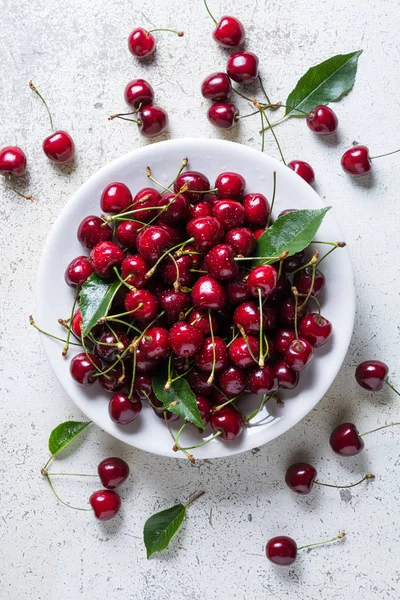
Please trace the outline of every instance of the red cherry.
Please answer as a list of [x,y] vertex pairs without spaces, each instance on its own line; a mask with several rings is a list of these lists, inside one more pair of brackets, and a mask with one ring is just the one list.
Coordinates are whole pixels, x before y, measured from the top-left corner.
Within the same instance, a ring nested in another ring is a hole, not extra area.
[[200,370],[195,368],[188,373],[187,379],[190,386],[193,391],[197,394],[205,396],[209,396],[214,389],[212,384],[208,383],[209,373],[200,371]]
[[103,226],[104,222],[100,217],[91,215],[84,218],[79,225],[77,232],[77,237],[80,243],[86,248],[90,250],[99,243],[105,241],[112,241],[112,229],[107,225]]
[[314,354],[314,350],[310,343],[306,340],[299,338],[298,340],[294,340],[288,347],[285,353],[285,361],[290,368],[295,371],[303,371],[312,359]]
[[166,420],[170,422],[171,422],[175,421],[179,419],[178,415],[169,411],[161,410],[164,406],[162,402],[158,400],[154,395],[151,399],[152,407],[156,416],[160,419],[165,422]]
[[[260,332],[260,313],[259,308],[256,303],[252,301],[248,301],[241,304],[236,308],[233,317],[233,323],[237,326],[242,326],[246,334],[255,335]],[[263,306],[263,321],[262,319],[263,330],[271,330],[275,328],[277,319],[276,310],[273,306],[267,304]]]
[[312,282],[312,275],[313,271],[312,267],[307,267],[299,271],[295,274],[293,282],[299,294],[308,294],[311,288],[311,293],[312,296],[318,296],[325,287],[325,277],[322,272],[317,269],[315,271],[314,282],[312,288],[311,287]]
[[133,421],[138,416],[142,409],[142,402],[137,398],[129,399],[126,393],[118,392],[111,397],[108,407],[109,414],[112,421],[121,425],[125,425]]
[[226,442],[234,441],[241,433],[243,428],[243,423],[241,415],[233,408],[229,406],[223,408],[212,414],[210,422],[212,430],[216,433],[220,433],[219,438]]
[[329,107],[325,105],[319,105],[314,108],[306,118],[306,122],[309,129],[318,135],[329,135],[336,131],[338,124],[338,120],[336,115],[333,110]]
[[247,383],[247,379],[245,371],[235,366],[230,366],[222,371],[219,375],[218,381],[221,391],[229,398],[237,396],[243,392],[246,388]]
[[253,268],[248,277],[247,284],[248,289],[253,296],[258,296],[260,289],[262,298],[267,297],[274,292],[277,286],[278,275],[276,269],[271,265],[260,265]]
[[[132,210],[138,211],[134,213],[134,218],[139,221],[146,222],[152,219],[157,215],[157,211],[151,209],[158,206],[158,203],[161,197],[158,191],[153,188],[148,187],[140,190],[135,196],[133,200]],[[143,211],[138,209],[143,208]]]
[[283,356],[284,356],[287,349],[292,341],[296,339],[296,335],[294,329],[286,328],[281,328],[277,330],[275,337],[275,347],[277,352]]
[[[207,310],[197,309],[196,308],[190,312],[187,320],[189,324],[199,329],[203,332],[205,336],[211,336],[210,322],[209,315]],[[215,313],[211,313],[211,321],[212,329],[214,333],[218,333],[219,325]]]
[[225,242],[233,246],[235,253],[240,255],[244,257],[248,257],[254,252],[256,245],[256,239],[254,233],[251,229],[244,227],[232,229],[225,235]]
[[194,239],[194,242],[197,250],[201,252],[206,252],[212,248],[212,247],[220,242],[224,234],[223,228],[219,221],[214,217],[204,217],[191,220],[186,226],[186,230],[189,236]]
[[100,462],[97,469],[102,486],[108,489],[115,489],[125,482],[129,475],[129,466],[123,459],[116,457],[109,457]]
[[362,176],[368,173],[371,169],[371,161],[369,155],[369,149],[363,145],[356,145],[349,149],[342,155],[341,162],[342,167],[345,172],[355,177]]
[[303,161],[297,160],[293,160],[287,164],[287,167],[291,169],[308,183],[311,185],[315,182],[315,175],[313,170],[311,166],[307,163]]
[[101,362],[94,354],[82,352],[73,357],[70,363],[70,374],[75,381],[81,385],[86,386],[91,385],[97,380],[94,376],[101,368]]
[[171,290],[167,290],[162,293],[160,297],[160,303],[162,308],[165,312],[168,323],[172,324],[178,321],[182,316],[191,306],[191,298],[190,294],[179,291]]
[[164,260],[160,270],[161,277],[167,284],[172,285],[177,281],[183,286],[189,286],[193,279],[194,274],[190,270],[194,264],[190,255],[184,255],[173,260],[172,258],[168,257]]
[[139,288],[144,287],[148,281],[146,275],[150,268],[148,264],[142,257],[142,256],[138,254],[127,257],[123,261],[121,267],[121,275],[124,280],[130,285]]
[[221,224],[226,231],[240,227],[244,224],[245,217],[243,205],[234,200],[222,200],[213,204],[212,211],[214,216]]
[[136,351],[136,369],[138,373],[146,373],[155,370],[159,365],[159,361],[150,358],[142,352],[139,347]]
[[82,329],[82,325],[83,321],[80,309],[78,309],[74,314],[72,319],[71,328],[71,329],[75,336],[81,339]]
[[108,362],[114,362],[119,354],[120,354],[129,347],[131,340],[124,331],[116,329],[114,329],[115,334],[108,330],[104,331],[97,339],[97,343],[93,346],[93,351],[96,356],[102,360]]
[[279,387],[286,389],[293,389],[297,386],[299,379],[299,373],[293,370],[286,364],[284,360],[278,360],[275,364],[273,368],[277,377]]
[[162,134],[168,128],[168,116],[166,111],[161,107],[154,105],[149,105],[141,109],[138,114],[138,121],[137,121],[139,132],[144,136],[148,138],[152,138]]
[[139,58],[143,58],[152,54],[155,50],[155,41],[154,36],[143,28],[135,28],[130,34],[128,38],[128,48],[131,54]]
[[222,244],[215,246],[206,254],[204,262],[209,275],[220,280],[231,279],[237,275],[239,268],[237,263],[234,259],[235,255],[233,247],[228,244]]
[[120,390],[125,387],[129,383],[128,379],[128,375],[123,370],[121,363],[119,363],[114,367],[106,372],[108,373],[100,375],[98,379],[101,386],[106,392],[110,393],[114,393]]
[[220,72],[215,72],[206,77],[203,81],[201,87],[201,92],[204,98],[217,102],[226,102],[229,98],[232,88],[230,79],[226,73]]
[[[226,367],[228,363],[228,356],[226,344],[222,338],[214,336],[214,345],[211,337],[205,339],[199,352],[196,354],[195,359],[196,366],[202,371],[209,373],[211,373],[213,369],[213,365],[215,364],[214,370],[217,372]],[[214,353],[215,355],[215,362],[214,359]]]
[[254,231],[254,234],[257,241],[263,234],[266,230],[265,228],[261,228]]
[[364,447],[364,442],[358,432],[357,427],[352,423],[344,423],[339,425],[332,431],[329,442],[332,448],[335,453],[344,456],[353,456],[361,452]]
[[227,48],[232,48],[240,46],[244,42],[245,36],[245,30],[243,25],[237,18],[230,16],[223,16],[217,24],[217,26],[213,33],[214,40],[221,46]]
[[188,198],[185,194],[180,194],[178,195],[172,192],[164,192],[158,203],[158,206],[163,207],[167,206],[168,208],[162,212],[160,211],[159,221],[160,221],[172,226],[181,224],[188,220],[189,216],[190,204]]
[[132,196],[130,190],[125,184],[118,182],[113,182],[106,187],[102,193],[100,201],[101,210],[104,212],[117,214],[122,212],[132,205]]
[[83,284],[93,272],[93,269],[88,257],[86,256],[78,256],[70,262],[65,271],[65,282],[69,285],[73,287],[79,286]]
[[26,156],[22,149],[16,146],[6,146],[0,150],[0,173],[5,174],[11,174],[18,177],[24,175],[26,171],[27,161]]
[[243,273],[239,273],[236,279],[227,281],[225,287],[228,299],[231,305],[235,305],[239,304],[248,300],[251,296],[247,288],[246,282],[242,281],[244,276]]
[[[247,336],[247,344],[243,337],[239,337],[234,340],[231,343],[228,350],[230,359],[233,364],[241,368],[255,367],[259,354],[259,340],[252,336]],[[250,349],[252,354],[250,354],[249,347]]]
[[243,195],[245,190],[246,183],[244,178],[240,174],[232,172],[224,172],[219,175],[216,180],[214,186],[217,190],[217,196],[221,199],[225,199],[242,200]]
[[275,564],[282,566],[287,566],[292,564],[295,562],[297,555],[297,544],[292,538],[285,536],[278,536],[269,540],[266,546],[266,555],[268,559]]
[[136,79],[129,82],[126,86],[124,92],[124,96],[126,103],[132,106],[137,109],[140,107],[149,105],[153,103],[154,95],[154,91],[152,87],[146,80],[142,79]]
[[174,183],[174,190],[177,194],[181,190],[183,186],[188,186],[188,189],[185,193],[191,202],[198,202],[205,199],[206,195],[205,192],[210,191],[210,184],[208,178],[202,173],[195,171],[185,171],[177,177]]
[[195,283],[192,289],[192,301],[194,306],[200,308],[217,309],[221,309],[225,306],[226,300],[226,293],[221,283],[215,279],[209,276],[201,276]]
[[[279,310],[279,318],[282,323],[290,326],[294,325],[296,312],[296,305],[295,301],[293,297],[289,297],[282,301]],[[306,313],[306,307],[299,309],[299,306],[297,310],[297,314],[299,321]]]
[[208,398],[204,396],[196,394],[196,403],[202,420],[205,426],[210,420],[211,418],[211,413],[212,405]]
[[292,255],[288,257],[283,261],[282,265],[284,273],[291,273],[296,270],[307,262],[307,256],[305,250],[303,250]]
[[251,228],[266,227],[267,222],[270,211],[270,206],[266,197],[260,193],[254,193],[245,195],[243,202],[246,222]]
[[248,380],[248,386],[251,392],[259,395],[268,394],[277,389],[278,385],[278,381],[275,372],[273,368],[267,365],[256,368],[249,373]]
[[119,511],[121,503],[121,499],[116,492],[109,490],[100,490],[95,492],[90,496],[89,501],[95,515],[98,520],[105,521],[112,519]]
[[114,272],[113,270],[114,266],[120,266],[125,258],[125,255],[121,248],[112,242],[106,241],[98,244],[93,248],[90,254],[90,263],[94,271],[100,276],[105,278],[109,278],[113,276]]
[[204,337],[202,330],[187,323],[182,322],[178,322],[173,324],[170,330],[170,345],[172,350],[177,356],[184,357],[191,357],[198,353],[202,345]]
[[139,289],[128,292],[125,298],[125,307],[126,311],[132,313],[132,317],[136,320],[141,321],[151,321],[157,316],[158,304],[156,297],[152,293],[145,289]]
[[258,67],[259,61],[257,56],[251,52],[236,52],[228,58],[226,70],[229,77],[237,83],[250,83],[256,80],[258,76]]
[[120,223],[116,229],[116,236],[121,245],[131,250],[132,249],[136,250],[136,240],[139,232],[142,227],[141,223],[136,222],[132,221],[125,221]]
[[164,229],[157,226],[146,226],[139,234],[137,238],[136,243],[139,252],[146,261],[152,266],[162,255],[167,250],[172,246],[171,235]]
[[307,463],[297,463],[292,465],[287,469],[285,477],[285,482],[291,490],[301,495],[306,495],[310,493],[317,475],[316,469],[311,465]]
[[192,205],[190,207],[190,218],[192,219],[206,217],[211,216],[213,215],[212,210],[212,209],[209,203],[205,201],[201,202],[196,203],[198,204]]
[[380,391],[384,386],[389,370],[388,366],[383,362],[376,360],[367,360],[358,365],[355,372],[355,377],[358,384],[365,389],[372,391]]
[[146,330],[145,334],[140,338],[139,347],[142,353],[152,359],[158,359],[168,357],[170,346],[168,329],[160,327],[153,327]]
[[209,107],[207,115],[209,122],[213,125],[221,129],[230,130],[237,124],[239,115],[239,111],[236,106],[232,103],[225,102],[223,103],[216,103]]
[[62,165],[68,162],[74,158],[75,150],[75,145],[73,139],[66,131],[58,130],[47,137],[43,142],[43,150],[47,157],[54,163]]
[[299,335],[306,340],[315,348],[319,347],[327,343],[331,336],[332,332],[332,324],[326,319],[322,317],[317,313],[310,313],[302,318],[299,325]]

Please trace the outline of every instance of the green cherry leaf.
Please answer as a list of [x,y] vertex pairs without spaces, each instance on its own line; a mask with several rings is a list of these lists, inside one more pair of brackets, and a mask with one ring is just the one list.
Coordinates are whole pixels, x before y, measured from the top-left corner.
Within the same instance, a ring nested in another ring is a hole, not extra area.
[[294,89],[289,95],[286,101],[286,108],[285,117],[303,117],[318,105],[324,105],[330,102],[338,101],[351,90],[354,84],[357,70],[358,59],[362,52],[361,50],[343,55],[336,55],[309,69],[300,79]]
[[79,302],[83,323],[83,335],[86,336],[102,317],[107,315],[114,297],[117,291],[122,284],[117,280],[110,284],[102,279],[97,274],[93,273],[86,281],[83,285],[80,293]]
[[168,411],[175,413],[185,420],[189,421],[198,427],[204,429],[205,426],[197,406],[196,398],[187,381],[183,377],[172,383],[170,388],[167,390],[163,389],[168,379],[167,371],[163,369],[159,369],[153,374],[152,383],[153,390],[158,400],[161,401]]
[[51,455],[54,456],[60,452],[64,448],[76,437],[87,428],[91,421],[86,422],[72,421],[68,421],[60,424],[51,432],[48,443],[48,447]]
[[186,512],[186,507],[180,503],[170,508],[157,513],[152,516],[145,522],[143,534],[148,560],[155,552],[159,552],[167,548],[172,538],[178,531],[184,519]]
[[[279,257],[283,252],[287,251],[290,256],[305,249],[311,242],[319,228],[325,215],[330,208],[329,206],[321,209],[315,209],[297,210],[279,217],[259,238],[255,252],[256,256]],[[273,262],[275,261],[254,260],[254,264],[261,264],[267,262]]]

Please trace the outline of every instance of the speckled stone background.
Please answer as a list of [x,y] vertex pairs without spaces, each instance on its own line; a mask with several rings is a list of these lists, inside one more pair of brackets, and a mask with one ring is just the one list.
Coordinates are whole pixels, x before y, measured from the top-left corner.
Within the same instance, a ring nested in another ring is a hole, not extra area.
[[[202,599],[279,600],[399,599],[400,595],[399,544],[399,430],[394,429],[368,436],[365,453],[351,460],[341,460],[332,454],[327,442],[332,427],[347,418],[355,421],[363,431],[399,418],[399,398],[388,390],[376,395],[361,391],[353,380],[354,367],[362,358],[377,357],[390,363],[392,380],[400,386],[398,253],[399,201],[399,154],[375,163],[373,176],[355,182],[340,170],[340,153],[355,140],[366,143],[376,155],[399,146],[400,114],[396,105],[399,94],[398,0],[360,2],[303,0],[276,2],[265,0],[209,0],[215,14],[236,14],[247,26],[247,47],[259,54],[264,81],[273,99],[282,101],[308,67],[332,55],[364,48],[354,91],[336,106],[341,128],[336,139],[319,140],[298,119],[276,129],[287,159],[304,158],[315,166],[318,193],[331,205],[345,234],[354,262],[359,304],[353,341],[344,366],[328,394],[301,424],[267,446],[228,460],[208,461],[195,465],[142,453],[121,444],[92,426],[74,454],[66,451],[60,461],[60,469],[92,472],[100,458],[118,454],[130,463],[133,475],[122,491],[123,508],[119,517],[102,525],[86,513],[73,512],[58,504],[40,475],[50,430],[62,420],[82,417],[63,392],[48,365],[35,332],[28,326],[28,316],[34,309],[34,291],[37,266],[46,235],[70,195],[98,168],[145,142],[130,123],[107,121],[107,115],[124,108],[123,87],[132,77],[145,76],[156,89],[156,101],[170,112],[170,137],[223,136],[206,122],[207,104],[198,93],[202,76],[224,67],[227,54],[211,41],[212,24],[200,1],[158,0],[148,3],[65,0],[59,3],[48,0],[0,0],[0,145],[19,144],[28,152],[29,174],[21,188],[31,191],[39,200],[34,206],[15,197],[1,181],[1,292],[0,595],[2,599],[67,600],[82,598],[90,600],[198,600]],[[202,489],[208,493],[192,507],[187,522],[167,552],[147,561],[142,541],[142,524],[150,514]],[[373,471],[376,481],[352,490],[316,489],[307,499],[294,496],[283,484],[284,469],[295,459],[309,459],[319,469],[321,480],[345,483]],[[55,123],[71,132],[78,146],[75,164],[60,169],[48,163],[40,147],[49,127],[43,107],[27,86],[32,77],[53,108]],[[335,535],[342,529],[348,534],[342,543],[304,553],[291,569],[275,569],[264,557],[264,544],[273,534],[289,534],[303,544]],[[132,28],[142,25],[184,28],[185,38],[161,34],[155,59],[139,63],[127,52],[126,39]],[[96,482],[58,481],[59,493],[79,506],[96,487]],[[225,137],[257,148],[260,143],[258,120],[247,120]],[[278,155],[271,137],[267,137],[266,152]]]

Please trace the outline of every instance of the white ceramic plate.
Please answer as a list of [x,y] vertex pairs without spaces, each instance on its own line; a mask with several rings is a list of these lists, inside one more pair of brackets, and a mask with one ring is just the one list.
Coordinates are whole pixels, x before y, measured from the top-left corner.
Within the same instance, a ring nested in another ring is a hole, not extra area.
[[[184,157],[189,157],[189,169],[203,171],[212,183],[221,171],[237,171],[246,178],[248,192],[262,192],[270,199],[273,185],[273,171],[277,171],[277,191],[274,215],[286,208],[321,208],[322,201],[315,191],[295,173],[276,160],[256,150],[228,141],[200,139],[183,139],[157,143],[131,152],[99,170],[72,196],[52,228],[45,245],[40,264],[37,286],[37,321],[43,329],[60,335],[57,318],[69,316],[74,291],[64,283],[64,270],[71,259],[84,252],[76,237],[77,228],[81,220],[89,214],[100,214],[99,199],[104,186],[114,181],[125,182],[134,193],[149,184],[146,174],[146,166],[150,165],[155,178],[168,185],[172,181]],[[352,333],[355,310],[355,295],[352,268],[347,248],[335,252],[322,264],[326,282],[325,292],[321,295],[322,313],[333,323],[334,333],[329,343],[317,350],[315,359],[301,375],[298,387],[293,391],[281,392],[286,405],[282,408],[273,403],[258,416],[265,419],[263,424],[247,429],[234,443],[224,443],[218,439],[192,452],[198,458],[210,458],[227,456],[245,451],[264,444],[281,435],[301,420],[322,398],[336,377],[346,354]],[[154,415],[151,408],[145,407],[134,422],[126,426],[119,426],[110,420],[107,408],[109,396],[100,386],[82,387],[75,383],[69,373],[69,361],[75,350],[72,346],[67,359],[62,358],[60,343],[41,335],[46,355],[59,381],[67,393],[86,416],[108,433],[132,446],[161,455],[180,457],[184,454],[172,452],[172,440],[164,423]],[[326,216],[318,234],[318,239],[330,241],[342,240],[342,234],[334,219],[332,210]],[[188,446],[202,441],[194,427],[188,426],[180,439],[183,444]],[[249,412],[257,397],[242,401],[247,403],[245,412]],[[60,421],[65,410],[60,406]]]

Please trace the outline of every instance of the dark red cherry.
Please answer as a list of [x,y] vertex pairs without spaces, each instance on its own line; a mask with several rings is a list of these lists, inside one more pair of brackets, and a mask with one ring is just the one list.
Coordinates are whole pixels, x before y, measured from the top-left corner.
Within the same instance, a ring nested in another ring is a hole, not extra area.
[[266,555],[268,559],[275,564],[282,566],[287,566],[292,564],[295,562],[297,555],[297,544],[292,538],[285,536],[278,536],[269,540],[266,546]]
[[152,54],[155,50],[155,41],[154,36],[143,28],[135,28],[130,34],[128,38],[128,48],[131,54],[139,58],[143,58]]
[[101,483],[106,489],[115,489],[125,482],[129,475],[129,466],[123,459],[116,457],[109,457],[100,462],[97,469]]
[[277,286],[278,275],[276,269],[271,265],[260,265],[253,268],[248,277],[247,282],[247,287],[252,295],[258,297],[260,289],[261,295],[264,299],[274,292]]
[[254,230],[254,233],[256,240],[260,239],[261,236],[265,233],[266,229],[265,228],[262,228]]
[[77,237],[80,243],[86,248],[90,250],[99,243],[105,241],[111,241],[113,237],[111,228],[107,225],[104,225],[104,221],[100,217],[91,215],[84,218],[79,225],[77,232]]
[[221,224],[226,231],[240,227],[244,224],[245,217],[243,205],[234,200],[222,200],[213,204],[212,211],[214,216]]
[[166,410],[161,410],[164,406],[162,402],[160,401],[153,395],[151,398],[151,402],[155,415],[160,419],[165,422],[166,421],[173,422],[179,419],[179,416],[176,414]]
[[124,96],[126,103],[132,106],[137,109],[140,107],[149,105],[153,103],[154,95],[154,91],[152,87],[146,80],[142,79],[136,79],[129,82],[126,86],[124,92]]
[[70,134],[62,130],[58,130],[46,137],[42,145],[44,153],[53,162],[61,165],[65,164],[74,158],[75,150],[75,144]]
[[288,208],[290,209],[285,209],[281,211],[278,215],[278,218],[280,218],[280,217],[290,213],[298,211],[296,210],[298,209],[294,209]]
[[163,262],[160,268],[160,273],[162,278],[167,284],[172,285],[177,281],[181,286],[190,286],[190,285],[195,275],[191,271],[193,264],[192,259],[190,255],[184,255],[174,259],[167,257]]
[[197,394],[196,397],[196,403],[202,420],[205,426],[209,422],[211,418],[211,413],[212,405],[208,398],[204,396]]
[[212,430],[216,433],[220,433],[219,438],[226,442],[234,441],[241,433],[243,428],[243,423],[241,415],[232,407],[226,406],[212,414],[210,422]]
[[296,270],[307,262],[307,258],[305,250],[303,250],[292,255],[286,258],[282,263],[282,268],[285,273],[291,273]]
[[124,211],[131,206],[133,201],[131,193],[128,187],[124,184],[120,182],[115,182],[108,185],[104,190],[101,196],[100,202],[101,210],[107,213],[117,214]]
[[78,383],[85,386],[91,385],[97,380],[94,376],[101,368],[101,362],[94,354],[82,352],[73,357],[70,363],[70,373],[73,379]]
[[139,234],[136,241],[137,248],[142,257],[152,266],[162,255],[167,250],[172,246],[171,236],[166,230],[160,227],[151,225],[144,228]]
[[229,77],[237,83],[250,83],[256,80],[258,76],[258,66],[259,62],[258,58],[254,53],[242,51],[244,52],[237,52],[233,54],[228,58],[226,70]]
[[159,366],[159,361],[150,358],[142,352],[140,348],[137,348],[136,353],[136,371],[139,373],[145,373],[153,371]]
[[86,256],[78,256],[70,262],[65,271],[64,279],[67,284],[73,287],[82,285],[93,272],[93,269],[88,257]]
[[296,339],[296,335],[294,329],[288,328],[281,328],[277,330],[275,337],[275,348],[278,353],[284,356],[287,349],[292,341]]
[[216,28],[213,33],[214,40],[221,46],[227,48],[232,48],[240,46],[244,42],[245,36],[245,30],[243,25],[237,18],[230,16],[223,16],[218,23]]
[[204,337],[202,330],[184,322],[178,322],[173,324],[170,330],[170,345],[172,350],[177,356],[184,357],[191,357],[198,353],[202,345]]
[[158,306],[157,297],[149,291],[145,289],[139,289],[128,292],[124,302],[126,311],[131,313],[132,318],[139,321],[152,321],[157,316]]
[[210,184],[208,178],[202,173],[195,171],[185,171],[176,178],[174,185],[174,190],[177,194],[181,190],[183,186],[189,186],[185,193],[191,202],[198,202],[205,199],[207,193],[210,189]]
[[278,360],[273,367],[278,380],[278,384],[280,388],[289,389],[293,389],[297,386],[299,379],[299,373],[293,370],[286,364],[284,360]]
[[231,343],[228,350],[230,359],[233,364],[241,368],[254,367],[258,360],[259,352],[259,340],[253,336],[247,336],[247,342],[243,337],[239,337],[234,340]]
[[74,314],[73,318],[72,319],[71,328],[72,332],[77,338],[81,339],[82,329],[82,325],[83,321],[80,309],[78,309]]
[[210,123],[220,129],[230,130],[237,124],[239,116],[239,111],[236,106],[232,103],[225,102],[223,103],[216,103],[210,106],[208,110],[207,116]]
[[89,498],[89,502],[94,512],[96,518],[101,521],[106,521],[111,519],[118,513],[121,504],[121,500],[118,494],[111,490],[100,490],[93,493]]
[[293,160],[287,164],[287,167],[291,169],[308,183],[311,185],[315,182],[315,175],[313,170],[311,166],[306,162],[298,160]]
[[204,217],[191,220],[186,226],[186,230],[189,236],[193,238],[197,250],[201,252],[206,252],[212,248],[212,247],[220,242],[224,234],[223,228],[219,221],[214,217]]
[[136,210],[132,218],[138,221],[147,222],[156,216],[160,210],[154,210],[158,205],[161,196],[158,191],[153,188],[148,187],[140,190],[135,196],[133,200],[132,210]]
[[130,374],[123,370],[121,362],[114,367],[106,372],[108,373],[100,375],[98,379],[100,385],[105,391],[110,393],[114,393],[120,390],[129,384],[130,380]]
[[209,396],[213,390],[213,385],[208,383],[209,373],[200,371],[200,370],[195,368],[188,373],[187,379],[191,389],[197,394]]
[[142,402],[148,399],[148,398],[152,393],[152,379],[151,374],[147,373],[143,373],[139,374],[136,374],[134,384],[133,390],[133,394],[134,398],[141,400]]
[[367,360],[358,365],[355,372],[355,377],[358,384],[365,389],[372,391],[380,391],[383,387],[389,372],[388,366],[384,363],[378,360]]
[[178,229],[177,226],[174,227],[163,222],[159,220],[156,225],[168,233],[171,239],[171,243],[174,247],[181,243],[183,247],[185,240],[186,236],[183,228]]
[[198,203],[190,206],[190,218],[193,219],[211,216],[213,215],[211,206],[208,202],[204,201]]
[[[246,334],[255,335],[260,332],[260,313],[258,305],[253,301],[248,301],[239,305],[235,310],[233,317],[233,321],[236,326],[242,326]],[[263,308],[263,330],[271,330],[275,328],[276,322],[276,310],[273,306],[265,304]]]
[[[201,330],[204,334],[204,336],[211,336],[210,321],[208,310],[204,309],[197,309],[193,309],[187,319],[188,323]],[[212,329],[214,334],[218,333],[219,325],[216,315],[213,311],[210,315],[211,317],[211,323]]]
[[299,336],[306,340],[315,348],[319,347],[327,343],[331,336],[332,332],[332,325],[328,320],[316,313],[310,313],[302,318],[299,325]]
[[364,447],[364,442],[357,429],[353,423],[344,423],[339,425],[332,431],[329,442],[332,448],[335,453],[344,456],[353,456],[361,452]]
[[306,367],[312,359],[314,354],[314,350],[310,343],[306,340],[299,338],[298,340],[294,340],[288,347],[285,353],[284,359],[287,364],[292,370],[297,371],[301,371],[306,368]]
[[[295,301],[293,297],[289,297],[282,301],[279,310],[279,318],[282,324],[291,326],[294,325],[295,319],[296,310],[295,305]],[[299,309],[299,306],[297,310],[297,315],[299,320],[305,315],[307,311],[306,307]]]
[[237,263],[234,259],[235,255],[233,247],[229,244],[219,244],[208,251],[205,257],[204,263],[209,275],[220,280],[231,279],[237,275],[239,268]]
[[168,128],[168,116],[166,111],[162,108],[155,105],[144,106],[140,111],[139,110],[137,123],[139,131],[144,137],[152,138],[162,134]]
[[306,122],[309,129],[318,135],[329,135],[336,131],[338,124],[337,116],[331,108],[325,105],[319,105],[313,109],[306,118]]
[[253,228],[266,227],[267,222],[270,211],[270,206],[266,197],[260,193],[253,193],[245,195],[243,203],[245,214],[246,223]]
[[143,226],[142,224],[134,221],[124,221],[117,226],[115,234],[118,240],[122,246],[128,249],[133,250],[137,250],[136,244],[136,240],[139,232]]
[[225,237],[225,241],[233,247],[236,254],[246,257],[250,256],[254,252],[256,245],[256,239],[254,233],[251,229],[244,227],[241,227],[230,230]]
[[225,287],[228,299],[231,305],[235,305],[240,304],[251,298],[251,295],[247,288],[247,284],[243,280],[245,273],[241,272],[235,279],[227,281]]
[[315,273],[314,282],[312,286],[312,276],[313,270],[311,266],[299,271],[295,274],[293,282],[299,294],[308,294],[311,287],[311,295],[318,296],[325,287],[325,277],[323,273],[316,268]]
[[194,283],[192,290],[192,301],[194,306],[198,308],[213,309],[219,310],[225,306],[226,300],[226,293],[221,283],[212,277],[208,276],[202,276]]
[[163,207],[168,207],[165,211],[160,211],[159,220],[160,221],[168,225],[175,226],[182,224],[189,219],[190,205],[188,198],[185,194],[180,194],[178,195],[173,192],[164,192],[158,203],[158,206]]
[[144,287],[148,281],[146,275],[150,268],[149,264],[144,260],[140,254],[136,254],[125,258],[121,265],[121,275],[124,280],[130,285],[139,288]]
[[226,102],[229,98],[231,91],[231,81],[227,74],[222,72],[215,72],[206,77],[203,81],[201,87],[201,92],[204,98],[217,102]]
[[221,199],[225,199],[242,200],[244,193],[246,184],[245,180],[242,175],[234,172],[223,172],[216,179],[214,187],[217,191],[217,196]]
[[356,145],[349,149],[342,155],[341,162],[341,166],[346,173],[355,177],[366,175],[371,169],[371,161],[369,155],[369,149],[363,145]]
[[168,330],[164,328],[156,326],[157,327],[152,327],[146,330],[145,334],[140,338],[139,347],[141,352],[151,359],[158,359],[168,357],[170,346]]
[[0,151],[0,174],[11,174],[18,177],[24,175],[26,171],[27,163],[26,156],[22,149],[16,146],[5,146]]
[[291,490],[301,495],[306,495],[310,493],[317,475],[316,469],[311,465],[307,463],[300,463],[302,462],[291,465],[287,470],[285,477],[285,482]]
[[256,368],[249,373],[248,378],[248,386],[251,392],[259,395],[268,394],[277,389],[278,385],[278,381],[274,370],[271,366],[265,365],[265,366]]
[[91,251],[90,256],[90,263],[95,273],[104,278],[109,278],[113,276],[114,272],[114,267],[120,266],[125,258],[125,255],[122,249],[115,243],[108,241],[98,243]]
[[181,319],[191,306],[191,297],[189,293],[185,293],[181,291],[168,290],[161,293],[160,298],[160,303],[162,308],[165,312],[168,323],[172,324]]
[[[215,364],[214,370],[217,372],[226,367],[228,363],[228,354],[226,344],[222,338],[214,336],[214,345],[211,337],[205,338],[202,346],[199,352],[196,354],[195,359],[196,366],[202,371],[209,373],[211,373],[213,369],[213,365]],[[214,360],[214,353],[215,355],[215,363]]]
[[243,392],[246,388],[247,382],[247,377],[245,371],[235,366],[230,366],[222,371],[219,375],[218,380],[219,387],[224,394],[229,398],[237,396]]
[[96,356],[102,360],[108,362],[114,362],[117,357],[129,347],[131,341],[125,332],[116,328],[113,329],[114,333],[109,330],[106,330],[97,337],[97,342],[93,347],[93,351]]

